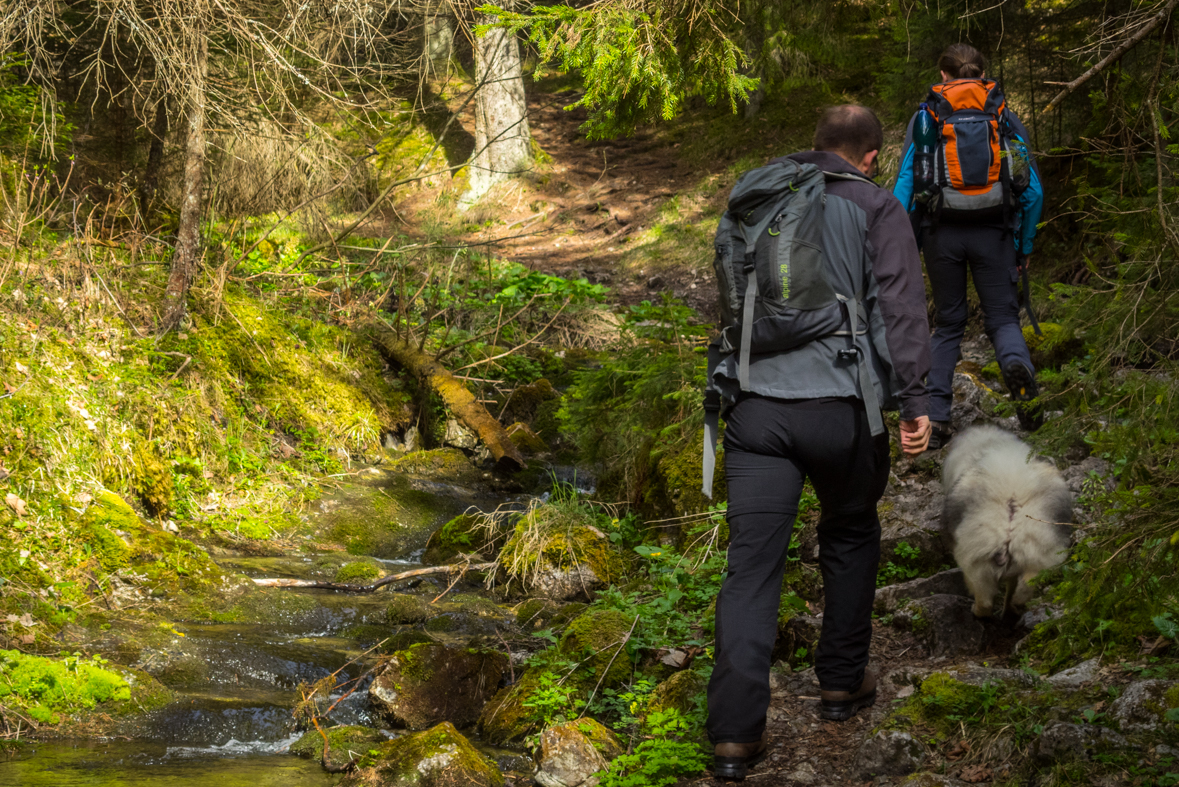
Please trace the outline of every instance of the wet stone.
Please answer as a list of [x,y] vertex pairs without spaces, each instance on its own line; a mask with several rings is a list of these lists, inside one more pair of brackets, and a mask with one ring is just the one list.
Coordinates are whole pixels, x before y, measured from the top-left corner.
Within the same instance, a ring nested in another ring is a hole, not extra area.
[[[294,755],[318,760],[326,767],[332,770],[339,770],[361,757],[369,750],[388,739],[386,735],[374,729],[356,725],[327,728],[321,733],[314,729],[307,732],[289,748],[289,752]],[[326,735],[328,743],[326,760],[324,756],[324,739]]]
[[392,725],[412,729],[425,729],[443,721],[448,721],[460,726],[469,726],[476,722],[484,705],[497,689],[507,667],[507,659],[503,654],[472,651],[437,644],[421,643],[392,655],[369,689],[369,701],[373,709]]

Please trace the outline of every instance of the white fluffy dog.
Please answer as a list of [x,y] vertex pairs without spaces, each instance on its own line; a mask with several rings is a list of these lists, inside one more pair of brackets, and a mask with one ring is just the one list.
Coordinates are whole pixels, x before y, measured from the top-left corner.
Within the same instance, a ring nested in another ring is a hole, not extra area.
[[978,618],[992,616],[995,596],[1001,586],[1005,589],[1004,611],[1013,611],[1027,603],[1033,592],[1027,581],[1043,570],[1060,565],[1066,557],[1070,539],[1069,528],[1064,524],[1072,521],[1072,496],[1063,478],[1050,461],[1032,456],[1031,448],[1015,436],[992,426],[969,428],[953,440],[943,467],[944,503],[941,526],[975,601],[973,611]]

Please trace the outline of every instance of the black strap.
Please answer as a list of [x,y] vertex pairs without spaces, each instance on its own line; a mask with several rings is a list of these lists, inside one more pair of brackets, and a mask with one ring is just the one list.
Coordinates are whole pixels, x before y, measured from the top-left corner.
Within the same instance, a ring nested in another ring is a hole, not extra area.
[[704,396],[704,418],[702,480],[702,492],[707,499],[712,499],[712,493],[716,459],[716,450],[719,428],[719,416],[721,408],[721,393],[712,386],[713,373],[720,360],[720,353],[717,341],[712,341],[708,347],[706,385]]
[[1033,327],[1034,331],[1037,336],[1043,336],[1042,332],[1031,304],[1030,291],[1030,286],[1027,263],[1025,258],[1021,267],[1022,290],[1022,296],[1023,306]]

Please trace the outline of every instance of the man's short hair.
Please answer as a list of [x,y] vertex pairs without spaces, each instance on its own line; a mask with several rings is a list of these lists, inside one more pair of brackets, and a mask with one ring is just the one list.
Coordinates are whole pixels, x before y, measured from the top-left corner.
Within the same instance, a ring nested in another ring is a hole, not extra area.
[[816,128],[813,140],[814,150],[838,153],[851,160],[858,161],[866,154],[874,150],[880,150],[883,144],[883,130],[880,121],[871,109],[860,105],[841,105],[830,107],[825,110]]

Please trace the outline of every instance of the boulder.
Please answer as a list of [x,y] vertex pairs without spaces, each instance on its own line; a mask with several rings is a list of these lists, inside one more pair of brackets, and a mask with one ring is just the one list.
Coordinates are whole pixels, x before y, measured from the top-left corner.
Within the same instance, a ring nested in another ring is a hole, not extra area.
[[683,670],[675,673],[655,687],[649,698],[648,709],[653,712],[674,709],[685,715],[689,714],[696,703],[702,696],[706,688],[706,682],[700,674],[692,670]]
[[598,783],[594,775],[608,766],[609,760],[623,753],[623,747],[612,733],[594,719],[581,718],[548,728],[541,735],[540,742],[539,769],[534,778],[541,787],[589,787]]
[[389,741],[376,749],[376,754],[366,754],[357,770],[346,776],[340,787],[502,787],[505,779],[494,763],[480,752],[448,722],[444,722],[426,731],[406,735]]
[[1046,682],[1052,686],[1058,688],[1075,689],[1094,680],[1100,669],[1100,657],[1095,657],[1065,670],[1059,672],[1047,678]]
[[1110,707],[1110,715],[1118,724],[1122,732],[1154,732],[1165,724],[1171,724],[1164,719],[1167,711],[1179,706],[1179,681],[1152,679],[1137,681],[1129,685]]
[[915,632],[924,641],[932,656],[954,656],[978,654],[984,646],[985,628],[974,616],[972,610],[973,603],[970,598],[945,594],[940,594],[912,601],[897,610],[894,616],[894,625]]
[[521,422],[516,422],[507,428],[507,435],[522,452],[530,454],[540,454],[545,453],[549,450],[547,445],[542,438],[538,435],[527,425]]
[[629,657],[625,652],[625,644],[627,636],[632,627],[633,620],[618,610],[605,609],[589,611],[572,621],[566,629],[558,644],[559,654],[580,661],[579,672],[587,672],[591,686],[600,683],[603,688],[616,686],[626,681],[630,675],[632,668]]
[[869,779],[878,776],[904,776],[918,770],[924,762],[926,757],[922,744],[909,733],[894,730],[878,731],[866,739],[856,753],[853,765],[853,772],[861,779]]
[[1127,742],[1122,736],[1104,727],[1086,724],[1077,724],[1058,722],[1046,727],[1036,742],[1035,747],[1036,756],[1043,761],[1052,762],[1075,759],[1087,760],[1095,753],[1126,746]]
[[426,546],[426,550],[422,557],[422,562],[427,565],[438,565],[448,563],[461,554],[478,554],[493,555],[493,551],[487,551],[490,545],[490,530],[483,526],[484,518],[478,515],[463,513],[447,522],[430,536]]
[[424,598],[410,594],[392,593],[392,597],[386,608],[386,617],[389,623],[396,625],[409,625],[424,622],[437,613]]
[[[314,729],[307,732],[289,747],[289,752],[297,756],[319,760],[325,767],[337,772],[355,760],[359,760],[368,752],[389,738],[375,729],[354,725],[326,728],[322,734]],[[325,735],[329,743],[327,759],[323,757]]]
[[892,612],[904,601],[920,599],[934,595],[968,596],[969,592],[966,586],[962,570],[956,568],[937,573],[927,577],[923,577],[877,589],[874,604],[875,611],[881,614]]
[[428,728],[445,720],[461,726],[469,726],[476,722],[484,705],[496,690],[507,667],[507,657],[501,654],[453,648],[434,643],[420,643],[390,656],[383,669],[369,687],[369,701],[373,709],[392,725],[419,730]]
[[498,561],[503,574],[521,582],[530,595],[542,596],[559,601],[589,598],[597,590],[621,578],[625,568],[623,559],[604,533],[596,528],[591,517],[565,506],[549,504],[534,508],[518,521],[510,537],[499,554]]
[[1042,605],[1026,610],[1020,618],[1017,625],[1021,628],[1029,630],[1033,629],[1037,626],[1062,615],[1061,610],[1056,606],[1049,604],[1040,604]]

